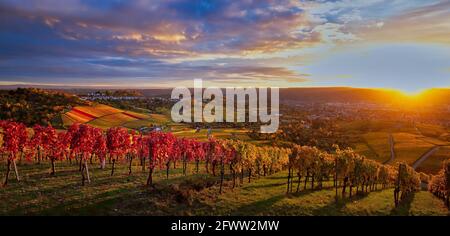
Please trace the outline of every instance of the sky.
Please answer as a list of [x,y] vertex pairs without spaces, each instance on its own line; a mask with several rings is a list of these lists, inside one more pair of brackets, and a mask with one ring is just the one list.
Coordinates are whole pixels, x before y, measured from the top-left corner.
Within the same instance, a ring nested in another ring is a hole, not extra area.
[[230,86],[297,87],[340,86],[396,89],[413,93],[429,88],[450,88],[450,0],[377,0],[257,1],[245,0],[241,1],[223,0],[212,1],[198,0],[108,0],[97,1],[91,0],[0,0],[0,85],[34,85],[145,88],[193,86],[193,79],[203,79],[205,86]]

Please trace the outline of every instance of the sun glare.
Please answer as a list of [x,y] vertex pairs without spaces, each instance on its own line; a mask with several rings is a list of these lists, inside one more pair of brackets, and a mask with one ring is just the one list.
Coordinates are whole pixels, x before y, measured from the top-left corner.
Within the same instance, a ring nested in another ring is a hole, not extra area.
[[424,105],[432,101],[433,89],[424,89],[420,91],[410,92],[412,91],[400,91],[400,93],[402,96],[404,101],[408,104],[412,106]]
[[412,99],[416,99],[420,97],[425,91],[423,90],[421,91],[400,91],[402,95],[403,95],[408,98]]

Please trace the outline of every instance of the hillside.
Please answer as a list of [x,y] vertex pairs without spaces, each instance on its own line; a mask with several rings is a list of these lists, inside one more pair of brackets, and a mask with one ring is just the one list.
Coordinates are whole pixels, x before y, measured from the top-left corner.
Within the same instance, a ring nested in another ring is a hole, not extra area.
[[74,106],[80,105],[84,105],[87,103],[74,95],[67,93],[43,90],[34,88],[19,88],[15,90],[0,90],[0,119],[6,120],[10,119],[24,123],[31,126],[35,124],[39,124],[46,125],[50,123],[54,126],[60,126],[61,122],[58,115],[65,110],[67,110]]
[[352,141],[351,146],[359,153],[369,158],[377,161],[383,163],[395,164],[400,161],[413,165],[429,151],[436,147],[441,147],[438,151],[427,157],[425,161],[418,163],[416,169],[427,174],[435,174],[441,169],[443,160],[450,159],[450,152],[447,151],[450,145],[449,141],[444,139],[442,135],[447,132],[445,127],[434,125],[428,125],[417,123],[416,127],[412,124],[399,122],[377,121],[356,121],[352,122],[342,122],[341,131],[348,132],[352,137]]
[[[20,167],[24,179],[20,182],[13,182],[14,188],[0,188],[0,198],[5,200],[0,201],[0,215],[250,215],[313,215],[317,216],[332,215],[450,215],[443,202],[426,191],[419,191],[411,195],[399,207],[395,207],[393,201],[393,188],[380,190],[357,196],[352,199],[345,199],[336,204],[334,200],[334,191],[329,181],[322,190],[312,190],[308,188],[297,193],[286,194],[286,170],[268,177],[262,177],[235,189],[231,189],[231,181],[225,181],[225,191],[221,196],[218,192],[218,186],[206,187],[212,184],[217,185],[220,177],[207,175],[202,167],[200,174],[193,174],[195,166],[189,165],[189,176],[183,176],[181,167],[177,169],[171,169],[169,179],[165,179],[165,170],[157,169],[155,175],[156,188],[152,190],[143,186],[148,173],[141,171],[140,165],[133,166],[133,175],[128,176],[127,166],[123,164],[117,166],[117,175],[111,177],[109,171],[96,168],[91,168],[91,176],[93,180],[89,186],[83,187],[79,185],[79,176],[75,166],[65,162],[57,164],[59,173],[57,177],[48,176],[48,165],[25,165]],[[3,162],[0,166],[0,172],[4,172]]]
[[112,127],[120,126],[132,129],[137,129],[143,127],[150,127],[154,125],[161,125],[168,121],[166,118],[162,119],[160,114],[145,114],[119,109],[102,104],[96,104],[89,106],[78,106],[74,107],[69,111],[61,115],[61,118],[65,127],[67,127],[74,123],[84,123],[104,129]]
[[[310,102],[318,103],[335,102],[348,103],[369,102],[367,103],[401,104],[410,102],[410,97],[399,91],[393,90],[374,89],[362,88],[338,87],[319,87],[317,88],[290,88],[280,89],[280,99],[283,101],[290,101],[312,103]],[[428,106],[429,104],[438,105],[450,105],[450,89],[445,89],[432,89],[426,90],[419,94],[420,100],[418,101],[426,101]]]
[[[366,88],[336,87],[296,87],[294,88],[280,88],[280,100],[286,102],[305,102],[309,103],[340,102],[358,103],[360,102],[379,103],[406,102],[409,98],[399,91],[395,90],[376,89]],[[62,88],[55,86],[44,86],[41,88],[52,91],[83,95],[100,91],[101,92],[109,91],[113,96],[114,92],[118,95],[127,95],[151,97],[157,96],[169,98],[172,90],[169,88],[153,89],[141,89],[127,90],[121,89],[111,90],[103,89],[103,90],[84,88]],[[446,88],[440,88],[438,89],[431,89],[423,91],[420,96],[423,100],[436,105],[450,105],[450,89]],[[0,89],[14,89],[24,87],[40,87],[31,85],[29,86],[0,86]],[[30,91],[35,89],[29,88]]]

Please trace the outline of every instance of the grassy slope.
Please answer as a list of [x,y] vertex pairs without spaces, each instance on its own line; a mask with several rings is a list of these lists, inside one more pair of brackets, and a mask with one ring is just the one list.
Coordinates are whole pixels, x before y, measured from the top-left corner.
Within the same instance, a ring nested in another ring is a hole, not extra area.
[[[216,181],[218,177],[211,177],[201,174],[186,177],[182,176],[180,167],[172,172],[169,180],[165,180],[165,172],[158,170],[154,176],[157,190],[151,191],[145,186],[147,174],[142,171],[140,166],[133,166],[134,175],[127,176],[127,168],[125,163],[119,164],[113,177],[110,176],[110,170],[99,170],[98,164],[90,165],[91,183],[81,187],[81,177],[76,164],[70,165],[65,162],[57,163],[57,177],[49,176],[49,164],[27,164],[19,166],[19,171],[22,181],[18,183],[14,178],[14,174],[10,175],[11,179],[8,187],[0,189],[0,215],[137,215],[162,215],[185,214],[184,208],[189,206],[185,201],[177,202],[178,193],[169,186],[178,184],[187,180],[193,180],[203,182],[212,180]],[[0,168],[0,173],[5,174],[5,165],[2,161]],[[194,169],[191,165],[190,171]]]
[[390,150],[389,137],[389,133],[385,132],[372,132],[370,133],[364,134],[363,137],[369,150],[373,153],[375,152],[376,154],[374,158],[372,159],[374,159],[382,163],[383,163],[390,159]]
[[[397,209],[394,208],[393,197],[393,190],[389,189],[373,192],[365,196],[358,196],[351,200],[342,200],[336,205],[334,198],[334,190],[329,185],[326,189],[312,191],[308,189],[290,195],[286,195],[285,177],[286,173],[281,173],[262,179],[256,181],[250,184],[246,184],[241,188],[233,191],[229,191],[218,198],[206,197],[204,201],[209,202],[209,208],[213,210],[208,212],[206,209],[199,209],[197,213],[202,214],[241,215],[448,215],[449,213],[441,201],[428,192],[422,191],[417,193],[412,196]],[[208,190],[213,197],[216,189],[212,189]]]
[[[226,182],[224,194],[218,195],[218,185],[198,191],[194,191],[192,186],[198,186],[215,183],[219,178],[203,174],[203,168],[200,174],[186,177],[182,176],[179,168],[172,172],[169,180],[165,180],[163,170],[155,173],[156,190],[151,190],[144,186],[147,174],[140,171],[140,166],[135,166],[133,175],[128,178],[125,164],[119,164],[115,176],[109,177],[110,170],[100,170],[94,165],[90,166],[92,183],[84,187],[80,186],[80,175],[75,165],[70,166],[66,163],[58,163],[57,177],[48,176],[48,164],[38,164],[23,165],[19,167],[23,181],[19,183],[12,179],[8,188],[0,188],[0,215],[183,215],[445,215],[449,213],[442,202],[427,192],[419,192],[396,210],[393,206],[393,197],[391,189],[371,193],[367,196],[357,197],[352,201],[342,201],[338,204],[334,204],[334,190],[329,188],[315,191],[308,190],[286,196],[285,191],[286,173],[282,172],[269,177],[261,178],[234,190],[230,188],[230,182]],[[4,173],[4,163],[1,163],[0,173]],[[187,186],[192,187],[186,190],[182,189]],[[193,173],[191,165],[189,173]]]

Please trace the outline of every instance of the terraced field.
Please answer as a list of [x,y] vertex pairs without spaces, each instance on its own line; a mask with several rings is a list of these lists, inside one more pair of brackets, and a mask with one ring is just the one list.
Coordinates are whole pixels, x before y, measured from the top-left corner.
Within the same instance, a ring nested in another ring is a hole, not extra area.
[[86,115],[82,113],[79,113],[75,111],[70,111],[62,115],[63,124],[66,126],[69,126],[74,123],[85,123],[90,121],[94,119],[95,118]]
[[151,126],[155,124],[161,124],[163,120],[167,122],[169,120],[164,115],[154,114],[143,114],[130,111],[126,111],[102,104],[91,106],[79,106],[75,107],[70,111],[66,113],[61,116],[64,126],[67,127],[74,123],[86,123],[91,125],[97,127],[104,129],[117,126],[121,126],[132,129],[137,129],[144,126]]
[[[205,128],[198,132],[185,124],[173,123],[171,121],[166,115],[160,114],[145,114],[122,110],[105,105],[99,104],[100,105],[88,106],[81,106],[75,107],[70,111],[62,115],[62,118],[65,128],[76,122],[81,123],[85,123],[99,128],[106,129],[119,126],[131,129],[138,129],[142,127],[151,127],[155,125],[162,125],[170,127],[171,130],[176,136],[190,138],[196,138],[200,140],[207,140],[208,136],[208,132]],[[246,135],[247,130],[223,129],[212,129],[212,135],[217,138],[237,138],[243,140],[247,140],[251,139]]]
[[135,118],[127,115],[123,113],[117,113],[113,114],[107,115],[97,119],[95,119],[87,123],[89,124],[96,127],[105,128],[120,126],[128,122],[138,120]]
[[124,112],[123,110],[117,109],[113,107],[101,104],[97,104],[99,105],[91,106],[78,106],[73,108],[71,112],[74,111],[78,111],[83,112],[96,118],[116,113]]

